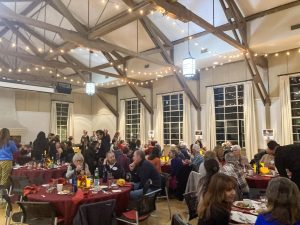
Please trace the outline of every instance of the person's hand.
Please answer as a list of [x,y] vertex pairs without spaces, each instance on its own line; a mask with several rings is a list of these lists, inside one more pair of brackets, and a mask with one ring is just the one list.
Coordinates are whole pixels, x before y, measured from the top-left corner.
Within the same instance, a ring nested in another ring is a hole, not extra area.
[[107,163],[107,159],[105,158],[103,162],[103,165],[106,165]]
[[130,171],[133,171],[135,167],[135,165],[136,164],[133,163],[129,164],[129,167]]
[[80,171],[82,168],[82,166],[81,165],[77,165],[76,167],[76,171]]

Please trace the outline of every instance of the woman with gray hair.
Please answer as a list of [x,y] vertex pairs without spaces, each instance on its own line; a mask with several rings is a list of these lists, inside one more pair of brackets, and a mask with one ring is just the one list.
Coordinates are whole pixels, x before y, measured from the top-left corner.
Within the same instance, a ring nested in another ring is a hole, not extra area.
[[67,180],[68,179],[72,178],[72,177],[74,174],[79,175],[85,175],[90,176],[91,174],[89,170],[89,169],[88,165],[84,162],[84,158],[82,154],[80,153],[76,153],[73,157],[72,161],[73,161],[68,167],[66,175]]

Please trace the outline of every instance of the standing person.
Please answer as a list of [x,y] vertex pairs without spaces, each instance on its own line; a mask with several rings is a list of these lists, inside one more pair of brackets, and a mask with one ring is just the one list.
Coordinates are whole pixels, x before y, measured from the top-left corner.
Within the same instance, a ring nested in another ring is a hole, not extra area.
[[282,177],[272,179],[269,183],[266,191],[267,203],[267,209],[261,214],[257,218],[255,225],[300,225],[300,194],[296,184],[286,178]]
[[55,161],[56,159],[57,154],[56,143],[60,142],[59,140],[59,136],[55,135],[57,136],[53,136],[53,139],[51,140],[49,146],[50,144],[49,151],[49,155],[50,159]]
[[231,206],[235,199],[236,191],[236,184],[235,179],[231,177],[224,174],[217,173],[212,177],[208,187],[207,191],[199,205],[198,210],[198,217],[199,215],[198,225],[229,225],[230,219]]
[[88,132],[85,130],[83,130],[83,134],[81,138],[81,152],[84,156],[84,152],[88,149],[90,139],[89,141],[89,139]]
[[8,179],[12,169],[13,153],[15,153],[17,150],[16,144],[11,140],[10,139],[10,133],[8,129],[7,128],[3,128],[0,132],[0,185],[6,186],[8,182]]
[[161,173],[161,162],[160,158],[161,154],[160,148],[158,146],[154,146],[154,148],[150,155],[148,156],[147,160],[153,164],[158,172]]
[[103,158],[102,159],[106,158],[106,154],[110,149],[110,137],[107,130],[97,130],[96,132],[98,140],[101,144],[100,145],[99,151],[98,155],[99,153],[99,158]]
[[272,140],[268,142],[267,147],[268,145],[267,153],[275,156],[275,166],[279,172],[280,176],[288,178],[287,169],[291,172],[291,180],[296,183],[296,184],[300,190],[300,145],[295,144],[283,146],[280,146],[276,141]]
[[98,142],[98,137],[97,139],[96,131],[93,131],[93,133],[91,137],[90,138],[90,142]]
[[120,141],[120,133],[118,130],[114,135],[113,140],[112,138],[112,142],[116,142]]
[[41,160],[45,150],[47,155],[49,151],[49,145],[48,141],[44,132],[40,131],[37,136],[37,137],[33,143],[33,147],[31,153],[32,158],[36,160]]

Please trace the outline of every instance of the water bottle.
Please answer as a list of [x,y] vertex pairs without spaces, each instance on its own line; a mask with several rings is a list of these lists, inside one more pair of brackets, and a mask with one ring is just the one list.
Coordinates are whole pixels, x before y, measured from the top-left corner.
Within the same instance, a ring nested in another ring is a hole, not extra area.
[[72,192],[75,193],[76,193],[78,188],[77,185],[77,176],[74,174],[72,178]]
[[103,167],[103,183],[107,183],[108,179],[108,174],[105,164]]
[[94,174],[94,186],[99,186],[99,172],[98,168],[96,168]]

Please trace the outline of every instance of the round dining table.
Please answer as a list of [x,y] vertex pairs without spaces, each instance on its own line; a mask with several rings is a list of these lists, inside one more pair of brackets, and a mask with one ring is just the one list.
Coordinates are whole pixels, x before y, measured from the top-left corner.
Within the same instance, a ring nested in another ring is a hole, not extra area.
[[267,187],[269,182],[273,177],[274,176],[260,175],[254,175],[252,176],[248,176],[247,175],[246,180],[248,184],[249,188],[262,189],[267,189]]
[[25,166],[18,168],[13,168],[11,175],[14,176],[24,176],[28,178],[31,183],[35,183],[38,179],[40,184],[41,183],[45,184],[50,182],[52,180],[50,179],[55,179],[59,178],[64,177],[67,170],[67,165],[63,165],[56,168],[47,169],[43,168],[38,169],[36,168],[30,168],[26,166]]
[[[83,204],[91,203],[113,199],[117,200],[116,201],[115,211],[118,216],[122,214],[127,208],[129,201],[129,194],[133,186],[129,183],[123,187],[119,187],[117,190],[113,190],[103,191],[101,190],[94,194],[91,190],[89,191],[83,191],[80,189],[74,194],[59,195],[55,189],[50,193],[48,193],[46,188],[41,186],[36,193],[27,195],[28,201],[45,202],[49,202],[54,207],[56,211],[56,215],[64,221],[64,225],[72,225],[74,218],[80,205]],[[67,186],[69,190],[72,187],[65,184],[64,190]]]

